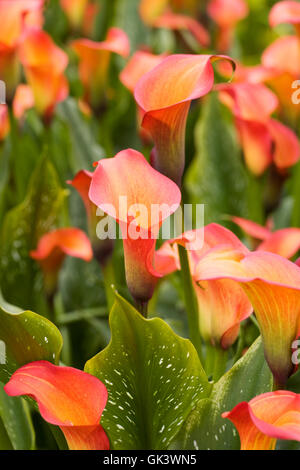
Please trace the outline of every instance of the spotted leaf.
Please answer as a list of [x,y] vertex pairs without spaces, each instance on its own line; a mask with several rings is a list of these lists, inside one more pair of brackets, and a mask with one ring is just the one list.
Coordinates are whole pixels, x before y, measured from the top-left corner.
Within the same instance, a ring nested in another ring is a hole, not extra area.
[[108,388],[108,401],[101,422],[110,439],[113,449],[165,449],[178,432],[184,421],[199,399],[208,395],[210,386],[191,341],[178,337],[165,322],[158,318],[146,320],[129,304],[118,295],[110,315],[110,323],[112,335],[111,341],[107,348],[86,363],[85,370],[99,378]]

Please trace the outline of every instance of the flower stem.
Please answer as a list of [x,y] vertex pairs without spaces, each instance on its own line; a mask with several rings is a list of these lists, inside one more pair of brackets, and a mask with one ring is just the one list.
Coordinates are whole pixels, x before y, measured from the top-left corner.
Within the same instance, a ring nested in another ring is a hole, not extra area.
[[222,377],[226,370],[227,361],[228,355],[228,351],[223,349],[219,346],[212,346],[209,342],[206,345],[206,354],[205,369],[208,377],[212,377],[213,381],[216,382]]
[[148,314],[148,302],[141,301],[137,301],[136,299],[136,304],[137,310],[141,313],[144,318],[147,318]]
[[188,320],[189,331],[190,339],[194,346],[197,352],[201,362],[203,361],[202,349],[202,345],[199,328],[199,324],[198,307],[193,285],[192,279],[190,271],[188,257],[187,252],[185,248],[179,245],[178,247],[181,269],[181,274],[184,297],[186,308]]

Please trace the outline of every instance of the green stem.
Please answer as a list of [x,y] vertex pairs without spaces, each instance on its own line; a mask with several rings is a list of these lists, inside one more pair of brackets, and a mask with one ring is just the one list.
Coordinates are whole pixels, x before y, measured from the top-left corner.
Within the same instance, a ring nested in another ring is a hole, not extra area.
[[189,332],[190,338],[197,352],[201,362],[203,361],[202,349],[202,345],[199,328],[199,324],[198,307],[195,293],[192,279],[189,266],[188,254],[185,248],[179,245],[178,247],[181,269],[181,275],[184,297],[186,308],[188,320]]
[[216,382],[222,377],[226,370],[228,355],[228,351],[223,349],[218,346],[215,347],[208,343],[206,345],[206,354],[205,369],[208,377],[212,377],[213,381]]
[[142,314],[144,318],[147,318],[148,314],[148,302],[136,301],[136,306],[138,311]]
[[258,223],[263,224],[264,220],[263,193],[263,179],[255,176],[250,173],[248,175],[248,200],[249,218],[254,221]]
[[113,263],[113,259],[111,258],[107,260],[106,260],[105,264],[101,265],[103,276],[105,292],[106,292],[106,296],[108,308],[109,312],[110,311],[114,303],[115,299],[115,284],[116,282],[114,268]]

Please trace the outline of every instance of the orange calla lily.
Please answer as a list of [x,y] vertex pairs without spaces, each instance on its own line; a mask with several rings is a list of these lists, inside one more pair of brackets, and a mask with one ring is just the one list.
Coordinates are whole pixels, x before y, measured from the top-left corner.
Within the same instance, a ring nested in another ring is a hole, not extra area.
[[51,117],[56,104],[66,98],[68,94],[68,83],[63,73],[67,66],[68,62],[67,54],[55,44],[50,36],[43,31],[35,29],[31,29],[25,36],[20,49],[20,56],[25,72],[26,77],[34,96],[35,106],[39,113],[47,119]]
[[255,248],[261,251],[266,251],[274,253],[288,259],[294,256],[300,248],[300,229],[291,227],[277,230],[273,232],[268,227],[264,227],[252,221],[238,217],[232,217],[231,220],[241,228],[244,232],[255,240],[263,240]]
[[174,13],[168,4],[172,3],[167,0],[142,0],[139,7],[140,15],[144,22],[148,25],[157,28],[163,28],[180,31],[183,30],[188,30],[193,35],[200,45],[207,47],[210,40],[209,35],[205,28],[194,18],[180,13]]
[[268,238],[269,238],[272,233],[270,229],[250,220],[245,219],[240,217],[234,216],[235,217],[231,217],[231,220],[242,229],[245,233],[251,237],[256,240],[264,240]]
[[6,104],[0,104],[0,141],[4,140],[10,130],[10,126],[9,117],[8,108]]
[[276,439],[283,439],[300,441],[300,395],[289,391],[277,391],[263,394],[258,396],[247,402],[239,403],[232,411],[221,414],[223,418],[227,418],[233,422],[239,433],[241,444],[241,450],[274,450],[276,445]]
[[299,115],[299,106],[293,103],[291,96],[293,90],[292,85],[294,81],[300,78],[300,44],[298,38],[295,36],[285,36],[277,39],[269,46],[266,49],[262,55],[261,63],[265,70],[265,77],[262,76],[262,80],[269,84],[276,93],[285,112],[289,116],[293,119],[297,118]]
[[206,254],[198,263],[196,277],[199,282],[210,280],[229,279],[236,281],[243,287],[251,302],[258,320],[264,344],[265,356],[278,387],[284,386],[288,378],[295,371],[291,360],[292,342],[298,337],[300,328],[300,268],[293,263],[273,253],[259,251],[246,253],[239,250],[230,250],[225,247],[217,247]]
[[221,52],[225,52],[229,50],[232,43],[233,35],[236,24],[247,16],[249,10],[245,0],[211,0],[208,5],[207,10],[208,14],[218,26],[219,29],[217,39],[217,49]]
[[293,131],[278,121],[271,118],[271,115],[278,106],[277,96],[262,84],[246,83],[235,83],[230,85],[226,84],[218,85],[217,88],[220,92],[220,100],[231,109],[235,117],[237,129],[238,129],[246,163],[249,169],[256,175],[261,175],[272,162],[280,169],[288,168],[293,165],[299,160],[300,154],[300,150],[299,141]]
[[268,251],[279,255],[288,259],[292,257],[297,253],[300,248],[300,229],[291,227],[278,230],[274,232],[266,239],[259,245],[257,249],[263,251]]
[[44,273],[46,291],[50,294],[55,290],[56,286],[58,273],[61,266],[66,255],[80,258],[86,261],[91,261],[93,254],[90,241],[86,235],[82,230],[75,228],[60,228],[47,233],[42,236],[39,241],[36,250],[30,251],[30,256],[34,259],[38,261],[41,266]]
[[16,90],[16,92],[13,101],[13,111],[14,115],[18,120],[22,119],[24,115],[27,110],[33,108],[35,103],[34,98],[34,96],[31,87],[28,85],[23,84],[19,84]]
[[159,171],[170,178],[180,186],[185,163],[185,131],[187,117],[191,101],[205,95],[212,89],[214,80],[214,72],[211,62],[222,58],[222,56],[202,55],[187,55],[180,54],[169,56],[153,69],[141,77],[136,86],[134,93],[142,117],[141,126],[151,134],[155,144],[152,154],[152,164]]
[[[153,265],[156,240],[160,226],[163,220],[169,216],[178,208],[181,198],[180,190],[173,182],[150,166],[141,153],[131,149],[127,149],[118,153],[114,158],[100,160],[93,176],[89,194],[90,200],[119,223],[122,232],[124,249],[126,278],[129,289],[133,296],[140,304],[144,304],[151,298],[157,279],[161,275],[154,270]],[[161,211],[153,215],[153,209],[163,207]]]
[[281,1],[276,3],[272,8],[269,15],[269,22],[271,27],[275,27],[279,24],[285,23],[289,23],[294,25],[297,33],[300,38],[300,6],[298,1],[292,1]]
[[68,19],[71,26],[75,31],[80,29],[89,0],[60,0],[60,4]]
[[90,242],[87,236],[82,230],[75,228],[60,228],[47,233],[40,238],[37,249],[30,252],[31,257],[40,261],[47,270],[56,269],[65,256],[66,255],[80,258],[86,261],[90,261],[92,258],[92,251]]
[[23,33],[31,26],[42,27],[42,17],[41,13],[43,8],[44,0],[0,0],[0,14],[5,20],[1,26],[0,37],[0,79],[6,83],[7,93],[8,98],[11,99],[16,86],[20,77],[20,69],[18,55],[18,47],[23,38]]
[[100,6],[98,2],[89,2],[85,10],[82,26],[82,32],[85,37],[89,37],[92,36],[94,29],[95,25],[95,21],[97,17],[98,13],[100,9]]
[[97,216],[97,206],[90,200],[89,195],[89,191],[93,175],[94,174],[85,170],[81,170],[75,175],[74,179],[68,182],[68,184],[72,185],[79,193],[84,203],[86,211],[88,221],[89,231],[89,235],[92,242],[93,250],[95,258],[102,264],[104,263],[111,254],[113,249],[113,240],[109,239],[104,240],[100,240],[97,236],[97,225],[101,218]]
[[204,239],[202,248],[197,247],[197,240],[202,240],[202,228],[197,235],[197,231],[190,231],[175,239],[165,243],[162,246],[156,253],[155,258],[155,268],[166,274],[181,268],[176,244],[180,244],[188,248],[190,268],[198,303],[199,311],[199,328],[202,338],[215,346],[219,346],[225,349],[229,348],[235,341],[238,335],[241,322],[251,315],[253,309],[243,290],[236,282],[229,280],[217,280],[197,282],[197,265],[200,259],[215,246],[223,245],[238,249],[247,254],[248,250],[232,232],[225,228],[217,224],[212,223],[204,227]]
[[72,47],[79,57],[79,72],[80,78],[84,87],[85,100],[95,107],[99,106],[103,97],[103,91],[106,85],[111,53],[115,53],[125,57],[129,56],[130,47],[127,35],[121,29],[113,27],[109,29],[106,39],[101,42],[97,42],[87,39],[79,39],[72,42]]
[[4,388],[5,392],[10,396],[19,396],[26,395],[36,400],[42,417],[49,423],[60,427],[67,441],[70,450],[109,450],[109,440],[103,428],[99,423],[107,401],[108,394],[105,385],[97,378],[76,368],[56,366],[46,361],[37,361],[23,366],[14,373]]

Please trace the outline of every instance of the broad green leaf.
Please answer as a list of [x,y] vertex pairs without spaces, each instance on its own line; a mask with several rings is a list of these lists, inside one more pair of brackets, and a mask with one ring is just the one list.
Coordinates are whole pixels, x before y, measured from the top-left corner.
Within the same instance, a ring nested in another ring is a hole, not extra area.
[[192,202],[205,204],[205,223],[220,221],[223,214],[230,214],[247,216],[247,206],[245,193],[247,189],[247,180],[245,171],[235,142],[231,131],[222,114],[220,105],[216,94],[212,94],[205,102],[202,110],[201,115],[195,128],[195,137],[196,155],[187,172],[185,183]]
[[0,451],[3,450],[13,450],[13,447],[10,441],[6,430],[3,422],[0,417]]
[[0,295],[0,343],[2,355],[0,353],[0,380],[6,382],[14,371],[23,365],[33,361],[46,360],[57,364],[62,346],[62,337],[55,325],[45,318],[37,314],[30,311],[25,311],[8,304]]
[[208,395],[210,386],[201,365],[197,354],[191,342],[176,335],[164,321],[158,318],[146,320],[126,301],[118,295],[110,315],[111,341],[107,348],[86,363],[85,370],[99,378],[107,386],[109,397],[101,422],[109,437],[113,449],[165,449],[176,435],[184,421],[199,399]]
[[180,432],[170,447],[174,449],[180,448],[185,449],[215,450],[240,449],[239,438],[236,429],[230,421],[222,418],[221,414],[226,411],[230,411],[234,406],[243,401],[248,401],[255,396],[272,390],[272,376],[264,358],[263,348],[261,338],[258,338],[244,356],[214,385],[209,399],[201,400],[198,403],[196,409],[191,412]]
[[3,385],[0,381],[0,418],[1,418],[5,429],[12,445],[15,450],[30,450],[34,449],[35,443],[35,434],[28,407],[28,405],[22,398],[16,397],[13,398],[8,396],[3,389]]
[[27,194],[23,202],[8,212],[5,217],[0,236],[0,262],[1,272],[0,283],[3,294],[6,300],[23,308],[33,308],[36,300],[35,287],[37,268],[37,263],[30,258],[29,251],[35,248],[40,237],[46,232],[54,228],[57,223],[66,192],[60,187],[57,175],[52,165],[46,158],[41,158],[31,178]]
[[57,114],[63,121],[67,123],[70,131],[73,150],[73,159],[71,163],[71,168],[74,173],[82,169],[92,170],[92,163],[104,157],[103,149],[98,145],[93,136],[91,129],[79,110],[76,102],[73,98],[69,98],[57,107]]

